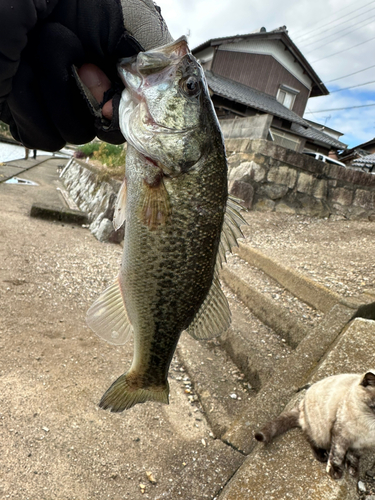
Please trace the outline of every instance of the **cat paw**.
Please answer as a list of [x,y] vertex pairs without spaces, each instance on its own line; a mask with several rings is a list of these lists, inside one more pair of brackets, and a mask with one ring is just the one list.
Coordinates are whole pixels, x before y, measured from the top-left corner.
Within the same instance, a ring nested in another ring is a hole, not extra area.
[[359,465],[360,457],[349,450],[346,456],[346,464],[349,474],[354,477],[358,477],[359,473]]
[[343,471],[342,467],[335,465],[331,462],[328,462],[327,466],[326,471],[330,476],[331,478],[336,480],[341,479],[343,475]]
[[324,463],[325,463],[328,461],[329,455],[327,451],[328,450],[321,449],[323,448],[312,447],[313,453],[316,459],[321,462]]
[[353,477],[358,477],[359,473],[359,469],[358,468],[351,465],[348,468],[348,470],[349,474]]

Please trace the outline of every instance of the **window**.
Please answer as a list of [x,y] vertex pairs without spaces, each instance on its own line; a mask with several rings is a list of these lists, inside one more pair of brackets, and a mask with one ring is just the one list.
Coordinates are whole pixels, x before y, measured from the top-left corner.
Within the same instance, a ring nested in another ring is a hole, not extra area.
[[298,90],[292,88],[285,85],[280,85],[276,98],[278,102],[279,102],[289,109],[292,109],[295,101],[295,99],[299,92]]
[[291,134],[272,128],[270,130],[270,134],[271,138],[276,144],[288,149],[295,151],[299,151],[301,142],[299,138]]

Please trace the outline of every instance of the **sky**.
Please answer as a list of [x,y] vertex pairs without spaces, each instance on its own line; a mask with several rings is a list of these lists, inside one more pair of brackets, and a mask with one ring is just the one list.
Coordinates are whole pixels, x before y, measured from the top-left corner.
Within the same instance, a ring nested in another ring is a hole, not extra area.
[[[290,37],[306,58],[331,93],[329,96],[322,96],[309,99],[304,117],[332,128],[344,134],[340,140],[350,147],[354,147],[375,137],[375,0],[257,0],[156,0],[173,37],[177,38],[182,35],[187,35],[191,49],[212,38],[249,33],[262,27],[269,31],[285,25]],[[336,110],[336,108],[354,108],[352,109]],[[341,90],[354,86],[358,87],[346,90]]]

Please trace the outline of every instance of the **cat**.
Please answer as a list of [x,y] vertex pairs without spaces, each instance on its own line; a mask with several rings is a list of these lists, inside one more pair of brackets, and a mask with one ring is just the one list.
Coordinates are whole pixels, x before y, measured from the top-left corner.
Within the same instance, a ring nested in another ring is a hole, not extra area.
[[358,476],[360,458],[364,451],[375,447],[375,369],[363,374],[342,374],[328,377],[312,385],[307,391],[301,402],[290,411],[285,411],[254,434],[255,438],[267,444],[275,437],[280,435],[295,427],[302,428],[312,449],[315,458],[322,462],[327,462],[327,473],[334,479],[341,479],[346,465],[351,476]]

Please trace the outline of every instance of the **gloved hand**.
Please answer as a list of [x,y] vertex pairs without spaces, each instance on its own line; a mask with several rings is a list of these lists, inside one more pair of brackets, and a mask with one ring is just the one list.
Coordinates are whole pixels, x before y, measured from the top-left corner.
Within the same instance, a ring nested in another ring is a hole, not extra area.
[[172,39],[158,7],[150,0],[0,0],[0,120],[9,124],[12,136],[29,148],[53,151],[59,150],[65,143],[82,144],[90,141],[96,136],[103,140],[116,144],[124,142],[118,123],[118,107],[122,86],[115,67],[119,58],[131,56],[141,51],[169,43]]

